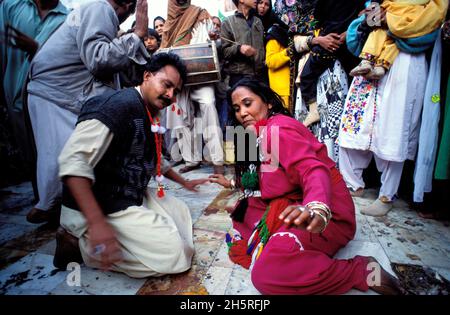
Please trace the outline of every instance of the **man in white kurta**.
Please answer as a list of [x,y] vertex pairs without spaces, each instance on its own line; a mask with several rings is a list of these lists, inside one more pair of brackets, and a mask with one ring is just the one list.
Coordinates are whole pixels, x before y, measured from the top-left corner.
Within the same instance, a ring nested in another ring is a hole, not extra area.
[[[215,167],[215,172],[223,173],[223,151],[222,134],[215,103],[214,84],[202,84],[183,88],[175,104],[167,109],[167,128],[174,131],[178,143],[171,149],[172,159],[181,159],[185,160],[185,166],[179,172],[185,172],[198,167],[203,159],[203,150],[202,139],[205,143],[205,159],[211,161]],[[210,39],[209,34],[213,34],[213,24],[206,10],[190,5],[190,1],[182,0],[170,0],[168,4],[168,18],[164,27],[163,40],[161,46],[163,48],[192,44],[207,43]],[[183,30],[188,24],[192,24],[188,28],[191,32],[186,35]],[[198,112],[195,118],[196,106]],[[195,13],[198,16],[190,16]],[[181,33],[181,37],[176,37]]]
[[183,272],[189,268],[194,251],[192,236],[192,221],[188,207],[182,201],[167,195],[161,196],[147,187],[150,176],[160,173],[179,183],[187,189],[195,190],[195,186],[208,180],[186,181],[169,167],[167,163],[160,164],[158,157],[156,124],[152,120],[160,110],[169,105],[181,87],[184,69],[178,57],[167,54],[161,54],[152,59],[144,74],[144,81],[137,91],[133,88],[107,94],[90,99],[83,107],[75,130],[67,142],[59,158],[59,176],[64,180],[63,204],[61,212],[61,227],[57,234],[57,245],[54,262],[56,267],[64,269],[79,248],[83,262],[90,267],[111,269],[138,278]]

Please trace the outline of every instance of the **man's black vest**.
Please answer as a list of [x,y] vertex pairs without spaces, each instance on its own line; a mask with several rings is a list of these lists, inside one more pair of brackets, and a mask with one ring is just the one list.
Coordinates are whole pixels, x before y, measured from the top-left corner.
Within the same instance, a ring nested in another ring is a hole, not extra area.
[[[98,120],[108,127],[114,135],[111,143],[106,152],[94,169],[95,182],[92,188],[96,198],[102,208],[104,215],[123,210],[130,206],[142,205],[146,188],[155,168],[156,154],[154,137],[151,131],[150,122],[142,98],[134,88],[130,88],[116,92],[109,93],[89,99],[83,106],[77,123],[92,119]],[[63,197],[63,205],[73,209],[79,209],[75,201],[69,192],[68,188],[64,186]]]

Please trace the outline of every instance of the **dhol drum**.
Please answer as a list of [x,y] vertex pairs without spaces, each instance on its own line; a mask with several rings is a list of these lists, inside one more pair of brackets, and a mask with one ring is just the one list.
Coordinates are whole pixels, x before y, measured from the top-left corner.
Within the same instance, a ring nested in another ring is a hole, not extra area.
[[187,69],[187,79],[184,85],[187,86],[204,84],[218,82],[221,80],[219,62],[216,45],[214,41],[198,44],[194,44],[182,46],[159,49],[156,53],[166,52],[167,53],[173,53],[179,56]]

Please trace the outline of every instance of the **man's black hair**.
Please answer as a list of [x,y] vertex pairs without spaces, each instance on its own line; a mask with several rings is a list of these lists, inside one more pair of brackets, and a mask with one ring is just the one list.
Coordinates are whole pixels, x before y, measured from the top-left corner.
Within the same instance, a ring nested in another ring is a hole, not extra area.
[[239,4],[239,0],[232,0],[232,1],[236,7],[237,8]]
[[157,31],[151,28],[148,28],[148,30],[147,37],[151,36],[154,37],[159,43],[161,40],[160,36],[157,32]]
[[137,0],[114,0],[118,5],[123,6],[121,5],[132,3],[132,6],[130,8],[130,13],[133,14],[135,13],[137,2]]
[[175,67],[178,71],[184,84],[186,82],[187,72],[186,66],[182,62],[179,56],[175,54],[171,53],[158,53],[153,55],[149,62],[145,65],[145,71],[151,72],[153,73],[157,72],[164,67],[168,65]]

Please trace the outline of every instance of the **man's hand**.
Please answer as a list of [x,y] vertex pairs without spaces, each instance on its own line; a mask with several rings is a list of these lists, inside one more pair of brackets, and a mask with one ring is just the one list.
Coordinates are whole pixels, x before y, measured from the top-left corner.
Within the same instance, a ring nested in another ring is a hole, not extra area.
[[185,179],[179,174],[171,168],[163,175],[167,178],[171,180],[176,182],[181,185],[186,189],[191,191],[198,192],[196,188],[196,186],[209,182],[209,179],[205,179],[187,180]]
[[[5,32],[7,40],[6,44],[24,51],[28,53],[32,58],[39,48],[39,44],[34,39],[30,37],[13,27],[7,24]],[[0,41],[2,43],[4,41]],[[2,35],[3,38],[3,34]]]
[[208,31],[209,38],[212,40],[216,40],[220,38],[220,34],[216,32],[212,31],[210,31],[209,33]]
[[250,57],[256,55],[256,49],[249,45],[241,45],[240,50],[241,54],[246,55],[244,56]]
[[225,188],[231,188],[231,181],[225,178],[226,177],[222,174],[214,174],[209,176],[209,181],[213,183],[216,183],[224,187]]
[[90,243],[92,250],[92,254],[97,256],[100,258],[102,267],[104,270],[108,270],[112,264],[121,260],[122,256],[118,242],[113,228],[108,224],[106,220],[103,219],[96,222],[88,225],[88,232]]
[[183,186],[186,189],[194,192],[198,192],[197,186],[209,182],[209,179],[197,179],[195,180],[186,180]]
[[92,190],[92,183],[90,179],[82,177],[68,176],[63,179],[80,208],[87,221],[89,241],[93,255],[98,255],[98,258],[101,262],[102,268],[107,269],[115,262],[121,260],[121,254],[119,245],[114,230],[106,220],[106,218],[96,199]]
[[342,33],[341,32],[340,37],[339,44],[341,45],[345,43],[346,41],[346,39],[347,31],[346,31]]
[[314,38],[312,44],[319,44],[321,47],[330,52],[335,52],[340,46],[341,37],[339,34],[335,33],[331,33],[325,36],[321,36]]
[[148,34],[148,7],[147,0],[139,0],[137,1],[136,12],[136,23],[134,33],[142,39],[146,37]]

